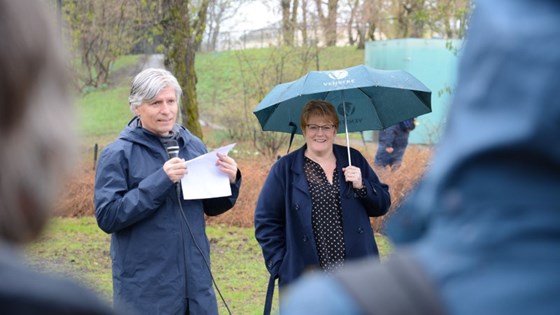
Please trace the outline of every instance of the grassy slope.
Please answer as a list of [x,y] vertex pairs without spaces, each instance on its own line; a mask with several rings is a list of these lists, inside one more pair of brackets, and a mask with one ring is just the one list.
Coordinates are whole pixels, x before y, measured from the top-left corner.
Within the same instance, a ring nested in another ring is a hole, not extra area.
[[[73,277],[98,292],[109,300],[112,293],[109,250],[109,236],[97,228],[94,218],[90,217],[81,218],[56,218],[40,240],[30,245],[27,250],[31,262],[37,269]],[[207,230],[212,246],[212,269],[219,287],[233,314],[261,314],[268,276],[263,263],[260,249],[250,228],[240,228],[221,225],[209,225]],[[141,56],[128,56],[118,61],[113,70],[120,73],[122,78],[116,81],[116,86],[92,91],[79,99],[80,126],[83,136],[84,146],[91,146],[94,142],[103,146],[112,140],[129,120],[132,117],[127,105],[128,87],[132,74],[126,75],[126,68],[138,62]],[[230,52],[203,54],[197,55],[198,87],[199,100],[203,111],[205,106],[213,106],[235,100],[240,89],[239,81],[240,53],[242,58],[256,62],[265,62],[270,51],[265,49],[239,52]],[[358,64],[363,62],[363,52],[350,47],[323,49],[320,54],[320,69],[336,69]],[[382,254],[390,252],[390,246],[383,237],[379,236],[378,240]],[[292,72],[290,80],[298,77],[302,73]],[[222,314],[227,313],[219,300]]]

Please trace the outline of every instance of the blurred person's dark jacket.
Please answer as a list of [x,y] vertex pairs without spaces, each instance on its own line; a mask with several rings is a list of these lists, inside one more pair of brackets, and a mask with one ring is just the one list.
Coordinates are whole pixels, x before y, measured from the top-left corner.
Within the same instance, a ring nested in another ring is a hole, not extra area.
[[[384,167],[388,166],[393,167],[399,167],[402,162],[403,157],[409,142],[409,137],[410,133],[415,127],[415,119],[412,118],[388,127],[380,131],[379,132],[378,146],[374,160],[374,164],[379,167]],[[392,152],[387,152],[387,148],[392,148]]]
[[[417,266],[417,272],[424,275],[448,315],[524,315],[528,314],[555,315],[560,313],[560,142],[560,53],[560,2],[548,0],[490,0],[476,2],[460,66],[458,83],[445,133],[426,174],[414,191],[390,219],[386,230],[395,244],[395,255],[404,251]],[[386,288],[380,281],[363,284],[337,281],[345,277],[342,272],[337,278],[317,277],[305,280],[293,287],[283,306],[283,315],[304,314],[365,314],[390,315],[378,310],[388,305],[396,309],[410,302],[415,292],[389,296],[382,300],[371,292],[383,293]],[[370,293],[369,298],[377,300],[378,312],[361,308],[366,304],[355,295],[354,288]],[[390,258],[381,265],[372,263],[369,268],[363,269],[365,278],[370,269],[385,276],[394,260]],[[408,279],[394,273],[394,284],[406,283]]]
[[0,314],[5,315],[104,315],[115,314],[106,301],[100,299],[89,290],[78,284],[60,277],[46,275],[35,272],[28,268],[23,258],[17,250],[6,244],[0,244]]

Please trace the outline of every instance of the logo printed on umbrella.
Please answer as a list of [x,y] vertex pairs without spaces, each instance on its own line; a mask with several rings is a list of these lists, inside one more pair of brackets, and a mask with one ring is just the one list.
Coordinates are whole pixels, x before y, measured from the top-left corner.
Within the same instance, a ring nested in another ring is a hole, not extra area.
[[348,76],[348,71],[344,70],[336,70],[338,71],[333,71],[329,72],[328,76],[332,79],[335,80],[339,80],[343,79]]
[[333,87],[347,85],[352,84],[356,81],[353,79],[345,79],[349,75],[348,71],[344,70],[337,70],[335,71],[331,71],[327,73],[327,76],[334,81],[331,81],[323,82],[323,86],[328,87],[328,86]]
[[342,106],[345,106],[346,110],[346,115],[348,116],[352,116],[356,109],[354,105],[350,102],[346,102],[344,103],[340,103],[337,107],[337,111],[340,116],[344,117],[344,107]]

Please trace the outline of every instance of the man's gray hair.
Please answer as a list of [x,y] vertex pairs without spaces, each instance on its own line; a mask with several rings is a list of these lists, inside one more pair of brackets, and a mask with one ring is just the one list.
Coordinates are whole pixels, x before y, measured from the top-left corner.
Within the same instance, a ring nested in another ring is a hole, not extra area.
[[180,102],[182,90],[175,76],[170,72],[164,69],[158,68],[148,68],[137,74],[132,83],[131,90],[129,97],[129,102],[130,110],[134,113],[134,109],[144,103],[153,101],[164,88],[171,87],[175,89],[177,102]]
[[0,0],[0,36],[4,43],[0,53],[0,120],[0,242],[21,243],[35,239],[48,220],[61,182],[77,156],[77,136],[74,112],[64,54],[59,33],[54,25],[54,16],[49,15],[52,11],[42,1],[20,0]]

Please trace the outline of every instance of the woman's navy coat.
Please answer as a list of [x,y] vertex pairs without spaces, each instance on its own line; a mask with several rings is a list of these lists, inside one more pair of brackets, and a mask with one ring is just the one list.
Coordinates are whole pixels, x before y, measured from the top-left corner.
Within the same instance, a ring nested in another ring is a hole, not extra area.
[[[209,272],[198,249],[193,243],[192,235],[209,263],[210,247],[205,231],[205,215],[217,215],[233,207],[237,198],[241,182],[240,177],[232,187],[232,196],[205,200],[181,200],[183,211],[193,231],[189,232],[180,212],[175,184],[168,177],[161,167],[169,157],[159,138],[141,128],[133,121],[121,134],[119,138],[102,152],[97,169],[95,188],[95,206],[98,225],[104,231],[112,234],[111,246],[114,298],[115,307],[141,314],[185,314],[187,303],[191,314],[218,314],[216,300]],[[208,152],[202,141],[183,128],[176,126],[179,133],[180,157],[188,160]]]
[[[305,270],[318,267],[319,263],[311,221],[312,202],[304,170],[304,153],[307,146],[303,147],[278,160],[273,166],[266,180],[257,202],[255,218],[256,237],[261,246],[267,268],[272,277],[279,277],[279,287],[288,284],[300,276]],[[351,149],[351,157],[353,165],[360,168],[367,192],[367,197],[362,199],[357,197],[350,183],[345,182],[342,167],[348,166],[347,148],[343,146],[334,145],[337,167],[341,195],[344,237],[346,249],[346,259],[353,259],[370,255],[379,255],[369,217],[383,216],[390,208],[390,197],[387,185],[381,183],[365,158],[356,149]]]

